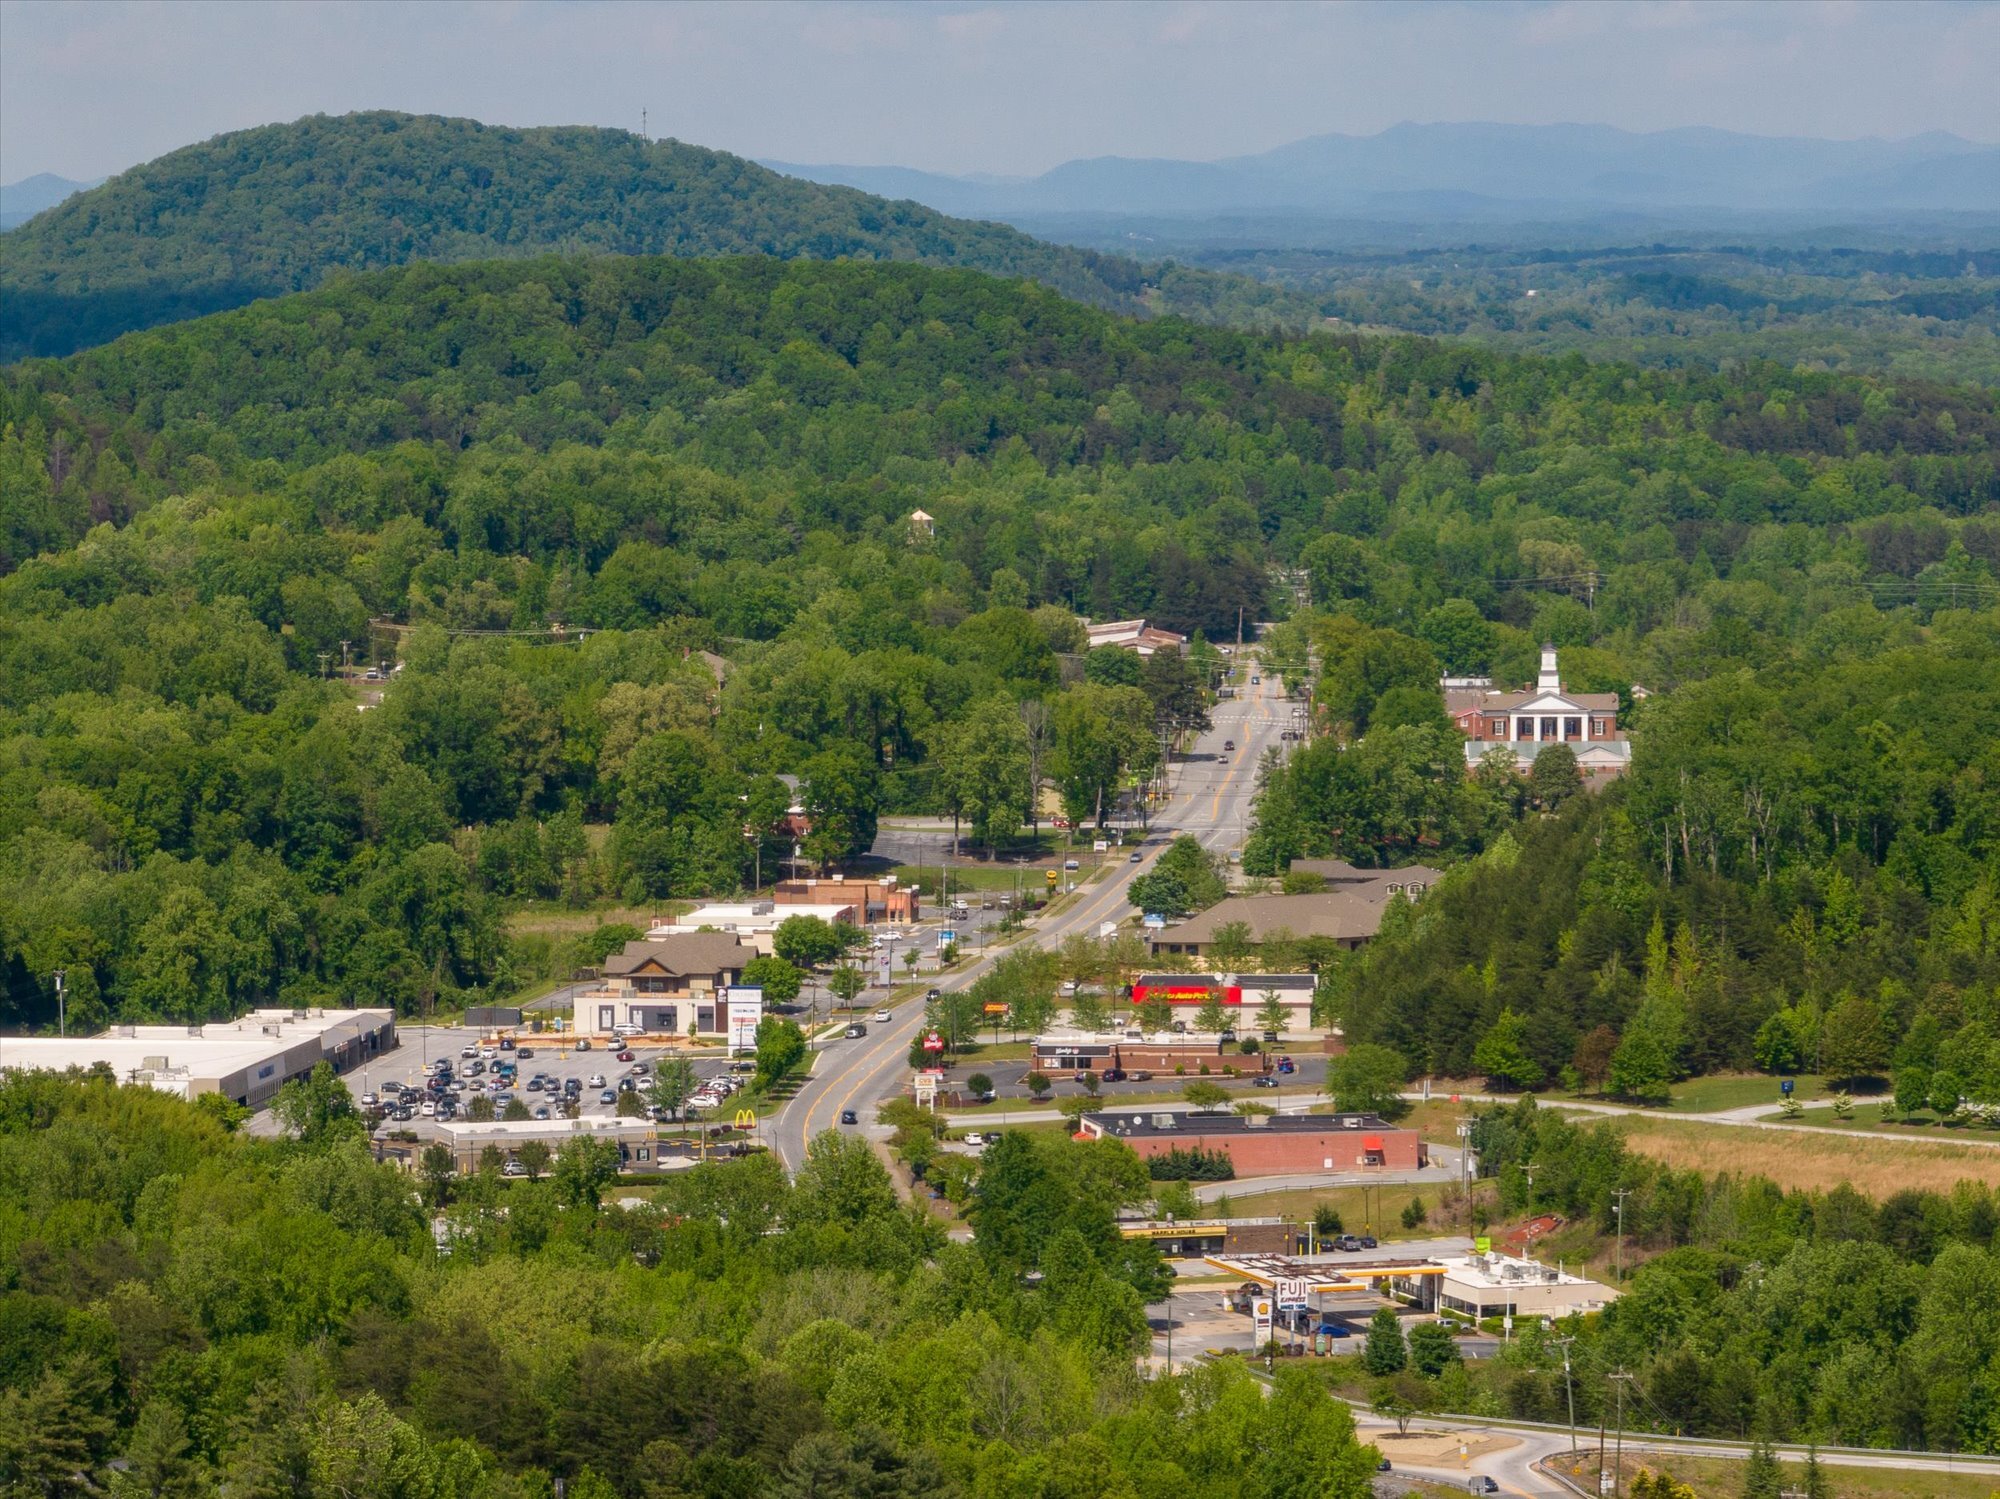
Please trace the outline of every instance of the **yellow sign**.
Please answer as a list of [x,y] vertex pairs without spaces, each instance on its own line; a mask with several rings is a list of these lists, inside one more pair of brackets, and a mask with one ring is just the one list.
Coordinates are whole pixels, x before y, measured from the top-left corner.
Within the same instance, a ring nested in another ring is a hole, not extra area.
[[982,1007],[984,1013],[990,1015],[1000,1015],[1006,1013],[1008,1005],[1004,1003],[994,1002],[987,1002]]
[[1045,877],[1047,884],[1051,887],[1056,886],[1059,882],[1058,872],[1052,869],[1045,872]]
[[1491,1241],[1489,1236],[1479,1236],[1474,1239],[1474,1249],[1476,1253],[1483,1254],[1489,1253],[1491,1249]]
[[754,1130],[757,1123],[757,1117],[754,1110],[744,1108],[736,1111],[734,1118],[734,1127],[740,1130]]

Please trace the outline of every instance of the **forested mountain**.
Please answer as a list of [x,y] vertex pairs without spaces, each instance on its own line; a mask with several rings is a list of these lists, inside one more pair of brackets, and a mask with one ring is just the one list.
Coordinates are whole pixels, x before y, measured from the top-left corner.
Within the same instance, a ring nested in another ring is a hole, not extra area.
[[784,177],[730,154],[593,127],[507,129],[461,119],[376,112],[336,117],[319,116],[220,136],[125,172],[0,238],[0,359],[70,352],[136,329],[312,287],[331,274],[426,260],[452,261],[562,253],[733,255],[915,261],[1031,278],[1085,301],[1133,313],[1148,307],[1296,320],[1304,304],[1293,296],[1201,272],[1146,269],[1127,259],[1039,242],[1003,225],[952,219],[924,207]]
[[[1466,857],[1554,834],[1513,785],[1466,779],[1435,721],[1439,669],[1525,675],[1539,640],[1556,639],[1577,687],[1648,686],[1694,705],[1750,668],[1789,706],[1900,679],[1859,664],[1897,648],[1978,670],[2000,537],[2000,403],[1982,392],[1763,369],[1699,376],[1496,356],[1409,340],[1287,339],[1109,316],[1030,285],[909,266],[609,258],[407,267],[9,370],[0,386],[0,480],[9,498],[0,602],[0,925],[9,1018],[37,1021],[52,1008],[46,974],[69,967],[72,1018],[198,1016],[331,993],[414,1009],[508,989],[550,957],[505,939],[498,918],[519,898],[645,899],[733,890],[752,867],[741,798],[782,798],[774,773],[804,774],[823,855],[865,845],[880,809],[959,811],[992,827],[1027,805],[1028,734],[1046,734],[1041,770],[1079,809],[1151,762],[1152,722],[1187,686],[1092,658],[1075,674],[1076,611],[1213,631],[1286,605],[1269,569],[1298,568],[1322,608],[1323,701],[1362,757],[1324,762],[1332,788],[1270,803],[1256,858],[1337,847],[1377,862],[1417,848]],[[1633,866],[1658,883],[1622,919],[1643,936],[1658,904],[1672,933],[1700,881],[1765,867],[1720,824],[1698,833],[1646,801]],[[1939,792],[1822,825],[1802,807],[1777,819],[1804,855],[1890,868],[1917,833],[1941,850]],[[379,658],[396,643],[372,618],[395,623],[405,667],[373,712],[318,676],[346,640]],[[1727,748],[1715,734],[1642,745],[1642,767]],[[1939,726],[1940,787],[1985,739]],[[1604,816],[1656,783],[1671,803],[1677,767],[1603,799]],[[1720,819],[1738,788],[1710,777],[1705,816]],[[734,658],[720,691],[691,648]],[[1955,837],[1976,866],[1985,837],[1969,821]],[[1484,927],[1432,939],[1440,961]],[[1339,815],[1367,784],[1368,823]],[[1802,774],[1758,771],[1770,795]]]
[[1879,215],[1889,211],[2000,211],[2000,148],[1936,131],[1903,139],[1838,140],[1773,137],[1699,127],[1639,133],[1593,124],[1518,125],[1487,122],[1404,122],[1367,137],[1335,133],[1308,137],[1264,152],[1213,161],[1112,157],[1072,160],[1027,179],[962,178],[895,167],[773,165],[813,180],[897,193],[951,212],[1009,218],[1058,213],[1164,215],[1305,213],[1493,221],[1573,212],[1719,210],[1764,216],[1788,212]]
[[96,185],[102,178],[89,181],[75,181],[47,173],[40,173],[10,184],[0,185],[0,230],[10,229],[73,195]]

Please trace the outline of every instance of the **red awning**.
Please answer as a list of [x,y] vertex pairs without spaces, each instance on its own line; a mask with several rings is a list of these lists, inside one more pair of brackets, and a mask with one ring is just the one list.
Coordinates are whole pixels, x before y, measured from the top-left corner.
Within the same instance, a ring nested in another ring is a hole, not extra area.
[[1373,1135],[1362,1138],[1365,1151],[1379,1152],[1383,1150],[1384,1146],[1382,1137]]

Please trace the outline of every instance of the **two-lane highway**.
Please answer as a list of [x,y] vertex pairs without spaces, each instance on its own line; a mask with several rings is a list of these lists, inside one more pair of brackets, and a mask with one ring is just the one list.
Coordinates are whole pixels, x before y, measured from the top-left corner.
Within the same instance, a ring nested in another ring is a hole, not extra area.
[[[1239,846],[1249,827],[1259,761],[1289,723],[1291,706],[1273,681],[1252,685],[1244,681],[1237,697],[1217,703],[1210,728],[1174,767],[1172,795],[1155,820],[1141,862],[1113,864],[1097,881],[1084,885],[1066,908],[1036,924],[1024,941],[1051,948],[1075,932],[1094,934],[1102,922],[1127,918],[1132,909],[1126,893],[1132,878],[1146,871],[1171,837],[1187,832],[1217,853]],[[770,1125],[767,1138],[789,1169],[796,1170],[804,1159],[806,1143],[821,1131],[838,1128],[841,1112],[852,1109],[863,1124],[871,1122],[875,1103],[897,1091],[907,1071],[909,1050],[923,1022],[923,1006],[905,1004],[891,1023],[870,1025],[866,1038],[830,1040],[816,1060],[814,1074]],[[972,984],[1005,949],[998,949],[939,981],[939,987],[954,991]]]

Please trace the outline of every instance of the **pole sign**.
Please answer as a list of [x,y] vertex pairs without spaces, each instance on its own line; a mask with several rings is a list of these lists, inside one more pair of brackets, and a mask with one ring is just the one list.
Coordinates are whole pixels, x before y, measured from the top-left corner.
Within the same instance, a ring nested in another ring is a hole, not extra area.
[[1303,1308],[1308,1305],[1311,1292],[1311,1282],[1304,1278],[1281,1278],[1276,1281],[1275,1294],[1278,1305],[1287,1310]]
[[941,928],[937,935],[937,947],[941,949],[954,945],[957,939],[957,933],[951,928]]
[[941,1052],[944,1048],[944,1042],[939,1032],[933,1031],[926,1035],[922,1044],[925,1052],[936,1053]]
[[757,1044],[756,1035],[763,1016],[763,989],[757,986],[729,986],[725,991],[728,1010],[730,1045],[733,1050],[754,1050]]
[[1790,1078],[1785,1078],[1780,1081],[1781,1094],[1788,1096],[1792,1095],[1794,1091],[1794,1079]]
[[1273,1325],[1273,1303],[1268,1295],[1256,1297],[1253,1303],[1253,1313],[1258,1342],[1267,1341]]

